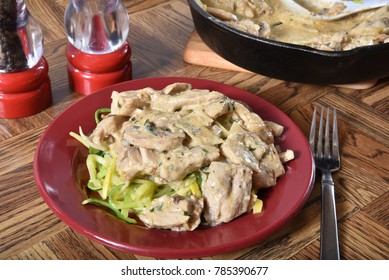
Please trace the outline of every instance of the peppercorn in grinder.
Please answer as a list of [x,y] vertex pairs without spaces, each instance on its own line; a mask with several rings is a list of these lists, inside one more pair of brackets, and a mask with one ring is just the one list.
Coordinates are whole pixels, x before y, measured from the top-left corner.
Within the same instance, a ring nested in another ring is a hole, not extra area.
[[46,60],[43,56],[44,49],[42,32],[39,25],[36,21],[30,14],[23,0],[2,0],[0,3],[0,118],[20,118],[33,115],[47,108],[52,102],[50,77],[48,75],[48,64]]

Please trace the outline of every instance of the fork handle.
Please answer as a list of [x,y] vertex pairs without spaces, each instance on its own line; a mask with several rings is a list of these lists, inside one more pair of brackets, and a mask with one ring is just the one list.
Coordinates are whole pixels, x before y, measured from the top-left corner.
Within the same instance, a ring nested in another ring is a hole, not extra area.
[[334,183],[330,172],[323,172],[321,184],[322,188],[322,202],[321,225],[320,250],[320,259],[325,260],[339,260],[340,258],[338,236],[337,218],[336,211],[335,198]]

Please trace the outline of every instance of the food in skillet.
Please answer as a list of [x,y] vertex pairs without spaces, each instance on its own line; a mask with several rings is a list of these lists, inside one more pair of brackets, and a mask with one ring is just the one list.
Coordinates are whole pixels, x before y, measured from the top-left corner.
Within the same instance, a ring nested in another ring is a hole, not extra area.
[[[307,46],[318,49],[328,51],[340,51],[349,50],[357,47],[385,43],[389,43],[389,6],[358,13],[345,18],[334,21],[325,21],[319,20],[309,17],[303,17],[290,11],[282,4],[280,0],[197,0],[197,3],[207,12],[233,27],[253,35],[283,42]],[[341,0],[339,3],[335,3],[334,8],[324,12],[333,13],[337,13],[342,7]]]
[[218,92],[204,89],[194,89],[188,83],[174,83],[160,90],[150,88],[121,92],[113,92],[111,107],[103,110],[110,112],[100,119],[97,112],[97,126],[88,137],[80,130],[79,134],[70,133],[90,149],[86,162],[89,173],[88,188],[88,197],[83,204],[94,203],[110,208],[118,217],[133,224],[138,219],[148,227],[180,231],[193,230],[201,224],[213,226],[228,222],[249,211],[261,212],[262,202],[256,195],[259,189],[272,187],[285,172],[283,164],[294,157],[293,151],[278,152],[273,140],[282,134],[283,127],[272,122],[265,122],[245,105]]

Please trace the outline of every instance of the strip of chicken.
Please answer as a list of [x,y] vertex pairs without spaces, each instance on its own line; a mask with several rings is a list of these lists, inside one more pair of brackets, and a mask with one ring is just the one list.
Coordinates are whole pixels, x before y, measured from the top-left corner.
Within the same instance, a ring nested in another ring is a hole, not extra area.
[[125,127],[122,138],[132,145],[149,149],[154,149],[158,151],[165,151],[174,149],[181,146],[183,141],[185,137],[185,133],[181,129],[177,129],[173,131],[169,128],[157,127],[155,123],[151,121],[147,120],[142,124],[131,124]]
[[119,146],[117,160],[116,164],[116,168],[119,174],[125,179],[130,180],[138,176],[149,175],[154,175],[157,169],[160,164],[160,156],[157,151],[133,146],[128,144]]
[[193,89],[178,93],[173,95],[169,95],[158,93],[151,95],[151,109],[166,112],[175,112],[181,110],[197,110],[201,107],[204,108],[208,107],[210,103],[220,102],[222,108],[229,104],[224,104],[226,99],[225,96],[218,92],[201,89]]
[[114,115],[109,115],[101,120],[97,125],[90,137],[94,143],[101,145],[112,144],[112,143],[120,141],[121,137],[121,130],[123,123],[128,120],[128,116]]
[[200,216],[202,212],[204,203],[202,198],[198,198],[194,196],[189,197],[185,197],[177,195],[171,196],[165,195],[159,198],[154,199],[151,206],[139,215],[140,220],[148,227],[150,228],[169,229],[175,231],[191,231],[198,227],[201,221]]
[[209,225],[214,226],[229,222],[235,218],[248,211],[251,199],[252,179],[252,171],[248,168],[244,166],[222,162],[212,162],[209,167],[209,174],[202,186],[202,190],[204,199],[204,209],[203,213],[205,219]]
[[253,187],[255,191],[256,191],[262,188],[268,188],[274,186],[277,182],[277,178],[284,174],[285,170],[283,165],[278,155],[278,153],[274,145],[270,144],[267,152],[259,163],[259,169],[253,173]]
[[189,148],[184,146],[178,148],[161,154],[161,162],[159,166],[156,174],[160,176],[164,181],[169,182],[183,179],[187,175],[199,169],[204,166],[209,164],[220,157],[219,149],[216,147],[208,145],[202,145]]
[[221,150],[223,154],[229,162],[236,164],[240,164],[246,166],[254,171],[259,171],[259,162],[264,154],[268,149],[267,144],[262,141],[256,134],[245,131],[230,133],[227,138],[221,146]]
[[114,91],[111,96],[112,101],[111,104],[111,114],[127,116],[131,116],[135,109],[142,109],[149,105],[151,97],[150,96],[155,93],[155,90],[151,88],[144,88],[144,89],[129,91],[120,92]]
[[259,115],[253,112],[252,112],[242,104],[238,102],[236,102],[236,107],[235,111],[236,113],[242,121],[245,129],[258,135],[264,142],[269,144],[274,142],[274,137],[270,130],[266,125],[265,123]]

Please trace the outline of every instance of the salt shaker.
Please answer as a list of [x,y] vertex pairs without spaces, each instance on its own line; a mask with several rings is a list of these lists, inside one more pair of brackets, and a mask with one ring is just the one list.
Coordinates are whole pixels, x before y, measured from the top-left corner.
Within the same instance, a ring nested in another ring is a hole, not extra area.
[[69,86],[75,91],[84,95],[88,95],[100,89],[113,84],[131,79],[132,77],[131,49],[127,40],[127,36],[129,32],[129,16],[124,6],[120,0],[70,0],[65,12],[64,22],[68,40],[66,51]]
[[0,2],[0,107],[0,118],[20,118],[33,115],[47,108],[52,102],[50,77],[48,75],[48,64],[43,55],[44,50],[43,37],[41,29],[38,23],[31,15],[28,10],[24,0],[4,0]]

